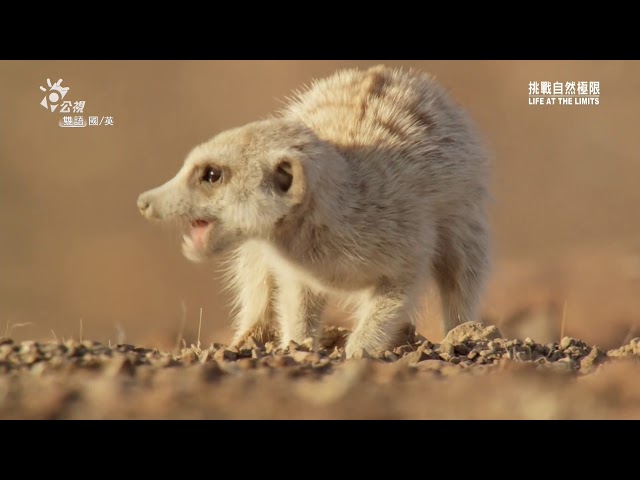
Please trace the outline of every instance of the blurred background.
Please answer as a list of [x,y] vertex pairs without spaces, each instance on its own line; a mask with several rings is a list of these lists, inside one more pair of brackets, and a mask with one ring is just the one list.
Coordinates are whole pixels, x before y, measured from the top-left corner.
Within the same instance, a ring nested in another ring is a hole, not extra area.
[[[558,340],[562,332],[608,348],[640,333],[640,119],[640,61],[180,61],[0,61],[0,334],[19,339],[65,338],[82,336],[102,341],[134,343],[166,348],[173,346],[182,329],[188,342],[195,341],[202,308],[202,342],[229,340],[228,297],[222,293],[214,265],[194,265],[181,256],[179,232],[143,221],[135,205],[138,194],[173,177],[189,149],[220,131],[264,117],[279,107],[292,90],[341,68],[379,64],[411,67],[431,72],[471,114],[494,154],[493,202],[490,209],[494,240],[494,266],[482,309],[485,320],[499,325],[505,335],[529,336],[538,341]],[[528,106],[528,84],[532,81],[600,81],[599,106]],[[65,100],[86,102],[83,116],[113,117],[113,126],[103,125],[62,129],[58,124],[64,113],[47,111],[41,105],[48,78],[70,88]],[[437,299],[434,294],[418,329],[435,342],[442,337],[437,318]],[[328,314],[340,320],[340,311]]]

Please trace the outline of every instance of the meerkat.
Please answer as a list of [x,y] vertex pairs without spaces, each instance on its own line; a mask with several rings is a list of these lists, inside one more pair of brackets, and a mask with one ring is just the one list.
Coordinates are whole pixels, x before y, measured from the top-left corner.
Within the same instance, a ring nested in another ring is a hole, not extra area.
[[228,254],[228,278],[235,294],[234,345],[243,340],[249,332],[267,332],[276,326],[281,346],[319,336],[322,310],[329,296],[336,294],[351,301],[356,323],[346,343],[347,358],[363,349],[376,356],[393,347],[413,320],[427,281],[434,279],[440,292],[444,332],[475,318],[489,264],[489,233],[485,207],[488,196],[488,159],[483,145],[466,113],[429,74],[377,66],[367,70],[349,69],[317,81],[294,97],[282,111],[272,117],[223,132],[191,150],[177,175],[162,186],[141,194],[136,204],[143,215],[151,219],[183,219],[188,233],[184,234],[183,254],[196,263],[221,254]]

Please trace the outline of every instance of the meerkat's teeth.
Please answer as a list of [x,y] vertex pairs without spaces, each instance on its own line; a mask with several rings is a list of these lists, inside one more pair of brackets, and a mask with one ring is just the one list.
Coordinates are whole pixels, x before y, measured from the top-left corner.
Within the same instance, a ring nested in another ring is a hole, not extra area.
[[193,241],[189,235],[185,234],[183,236],[183,250],[187,250],[192,251],[195,249],[194,246]]

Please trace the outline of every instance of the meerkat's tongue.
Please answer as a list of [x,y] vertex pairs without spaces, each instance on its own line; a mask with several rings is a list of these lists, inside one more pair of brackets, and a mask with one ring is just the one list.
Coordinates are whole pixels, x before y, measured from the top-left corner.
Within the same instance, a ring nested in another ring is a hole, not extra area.
[[204,248],[205,244],[205,239],[208,228],[210,226],[209,222],[202,220],[197,220],[192,222],[190,235],[192,240],[197,248],[200,249]]

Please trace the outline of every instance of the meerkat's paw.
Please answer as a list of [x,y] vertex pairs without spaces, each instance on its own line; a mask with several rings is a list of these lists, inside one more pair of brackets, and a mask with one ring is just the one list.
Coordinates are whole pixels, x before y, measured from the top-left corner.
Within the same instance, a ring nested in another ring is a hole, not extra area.
[[259,323],[254,325],[246,331],[237,331],[230,344],[231,347],[239,347],[250,337],[252,337],[263,344],[272,341],[277,341],[280,335],[273,325],[267,324]]
[[390,346],[383,342],[376,341],[372,339],[363,338],[361,335],[351,334],[348,339],[345,348],[346,358],[351,358],[363,349],[366,353],[373,357],[381,356]]
[[351,334],[347,339],[345,350],[347,358],[351,358],[361,350],[365,350],[370,356],[375,358],[383,356],[386,350],[391,350],[397,347],[414,341],[417,337],[414,324],[407,324],[399,328],[382,335],[372,335],[362,334],[357,331]]
[[279,348],[284,349],[288,348],[292,340],[299,345],[305,345],[312,351],[318,351],[320,343],[318,338],[313,335],[309,335],[305,337],[293,337],[295,338],[287,337],[280,337],[279,343]]

